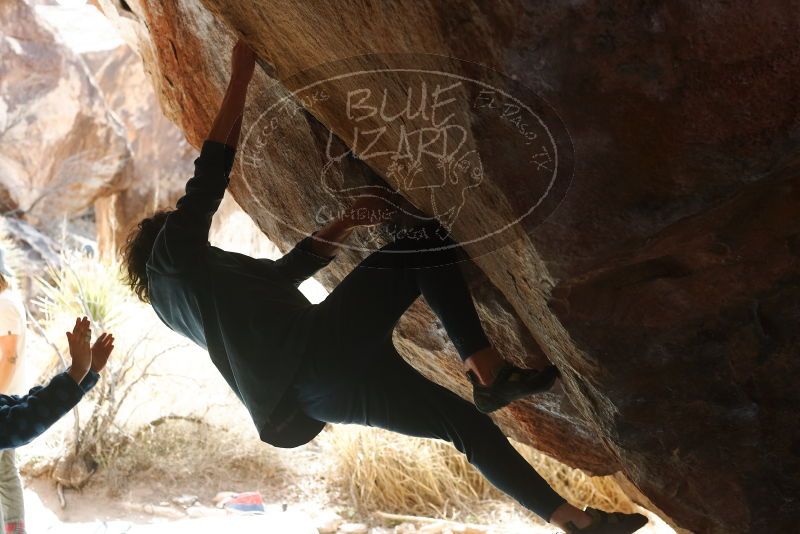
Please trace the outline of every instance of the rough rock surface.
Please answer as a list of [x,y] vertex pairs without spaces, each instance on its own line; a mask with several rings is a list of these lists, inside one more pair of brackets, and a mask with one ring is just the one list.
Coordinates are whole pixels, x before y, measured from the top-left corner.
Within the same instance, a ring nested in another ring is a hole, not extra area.
[[[509,356],[537,366],[545,355],[563,370],[563,390],[505,409],[497,419],[508,433],[572,465],[598,473],[620,472],[676,525],[699,532],[792,531],[799,513],[800,443],[797,387],[800,307],[800,163],[798,123],[800,84],[798,3],[788,0],[757,6],[743,3],[537,2],[528,1],[468,2],[463,0],[393,3],[163,0],[98,1],[139,50],[167,113],[186,133],[191,144],[199,147],[220,101],[228,71],[228,50],[241,34],[258,52],[264,68],[251,88],[245,127],[256,123],[277,92],[296,87],[296,72],[353,55],[380,52],[425,52],[466,59],[513,76],[547,100],[563,120],[574,144],[574,179],[559,208],[541,224],[514,224],[511,237],[490,253],[474,244],[466,247],[475,260],[470,272],[479,307],[493,340]],[[349,143],[351,126],[338,92],[293,117],[256,165],[237,167],[230,189],[239,203],[283,251],[315,224],[314,213],[341,201],[308,176],[319,176],[329,129]],[[466,396],[468,390],[453,351],[428,308],[419,301],[398,328],[397,343],[405,357],[427,375]],[[496,171],[454,224],[454,234],[462,241],[514,216],[527,195]],[[330,287],[352,267],[359,253],[344,253],[321,279]],[[406,196],[429,215],[437,202],[455,203],[456,193],[446,188],[438,199],[408,192]],[[468,144],[480,148],[492,146],[493,130],[471,129]],[[400,184],[388,166],[368,162],[394,187]],[[392,110],[402,107],[402,93],[388,92]],[[506,160],[509,176],[518,170]]]
[[0,3],[0,150],[0,210],[17,215],[40,228],[57,228],[64,216],[71,217],[84,212],[99,197],[110,194],[124,187],[130,173],[130,155],[122,127],[108,111],[82,60],[56,38],[53,32],[43,25],[30,7],[20,0],[8,0]]

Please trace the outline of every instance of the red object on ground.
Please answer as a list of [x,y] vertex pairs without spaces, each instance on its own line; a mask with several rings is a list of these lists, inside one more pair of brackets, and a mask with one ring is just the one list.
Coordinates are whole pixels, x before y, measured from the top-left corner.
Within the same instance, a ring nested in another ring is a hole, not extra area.
[[245,492],[243,493],[237,494],[224,503],[224,507],[227,509],[236,511],[254,513],[264,513],[264,505],[262,495],[258,492]]

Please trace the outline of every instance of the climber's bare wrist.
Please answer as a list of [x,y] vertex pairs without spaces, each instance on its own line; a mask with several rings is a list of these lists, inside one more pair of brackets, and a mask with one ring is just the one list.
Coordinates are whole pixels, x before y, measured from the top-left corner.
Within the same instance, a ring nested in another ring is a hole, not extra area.
[[323,256],[332,257],[337,253],[339,246],[347,240],[354,229],[364,226],[371,226],[386,220],[386,214],[376,214],[375,210],[355,205],[346,211],[339,217],[332,220],[315,233],[316,238],[312,246],[314,252]]
[[352,216],[352,213],[347,212],[342,216],[335,220],[333,224],[344,230],[352,230],[362,225],[361,221],[356,217]]
[[80,384],[88,373],[90,368],[84,366],[72,364],[66,373],[77,383],[75,384]]
[[343,219],[334,219],[319,230],[315,234],[316,239],[312,242],[312,251],[320,256],[329,257],[335,256],[339,249],[339,245],[346,241],[350,234],[353,228]]
[[354,227],[349,224],[349,222],[343,219],[334,219],[321,228],[316,234],[319,237],[331,242],[340,243],[344,242],[349,236]]
[[228,89],[229,91],[240,92],[246,92],[249,84],[253,76],[243,73],[234,71],[231,75],[229,82]]

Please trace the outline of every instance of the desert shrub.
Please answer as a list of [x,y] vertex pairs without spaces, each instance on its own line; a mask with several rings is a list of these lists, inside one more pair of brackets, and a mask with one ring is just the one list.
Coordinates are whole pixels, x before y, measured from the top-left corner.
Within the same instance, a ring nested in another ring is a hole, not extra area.
[[48,267],[45,273],[36,279],[40,291],[35,303],[38,312],[42,314],[47,325],[51,327],[62,327],[70,325],[76,317],[85,315],[92,321],[94,330],[112,329],[121,319],[123,306],[132,301],[132,296],[120,280],[118,265],[105,263],[77,251],[64,251],[58,265]]
[[[101,452],[112,447],[125,438],[125,431],[118,423],[117,419],[124,404],[134,389],[146,381],[150,367],[159,356],[169,351],[171,347],[153,351],[149,343],[149,331],[140,329],[132,336],[116,336],[116,349],[101,376],[100,380],[87,397],[92,401],[88,417],[82,418],[79,409],[73,410],[74,420],[73,430],[64,442],[60,453],[53,456],[50,462],[37,467],[39,473],[48,473],[61,487],[79,488],[85,485],[96,470]],[[113,330],[121,324],[127,310],[135,303],[120,279],[118,267],[114,264],[102,263],[85,254],[68,250],[62,253],[59,264],[51,267],[37,279],[39,294],[35,302],[35,314],[29,317],[36,333],[45,338],[52,348],[56,358],[45,374],[51,375],[54,368],[63,367],[68,360],[66,339],[63,333],[71,327],[76,317],[86,315],[92,322],[92,330],[95,337],[102,331]]]
[[236,480],[252,480],[257,473],[264,481],[284,475],[285,470],[272,450],[255,439],[243,437],[239,432],[208,423],[201,418],[189,417],[167,416],[146,424],[128,439],[104,450],[98,457],[107,486],[117,494],[124,492],[132,482],[141,481],[158,485],[163,489],[171,491],[200,490],[213,494],[219,491],[231,490]]

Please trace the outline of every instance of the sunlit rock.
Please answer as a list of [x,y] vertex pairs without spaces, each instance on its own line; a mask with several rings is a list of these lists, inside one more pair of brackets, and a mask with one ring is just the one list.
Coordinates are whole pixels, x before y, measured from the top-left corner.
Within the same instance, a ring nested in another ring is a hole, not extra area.
[[64,217],[72,218],[86,211],[95,200],[124,188],[130,176],[130,155],[122,126],[110,113],[80,58],[58,40],[52,31],[37,18],[31,7],[21,0],[8,0],[0,3],[0,140],[0,201],[4,213],[21,217],[41,229],[57,230]]

